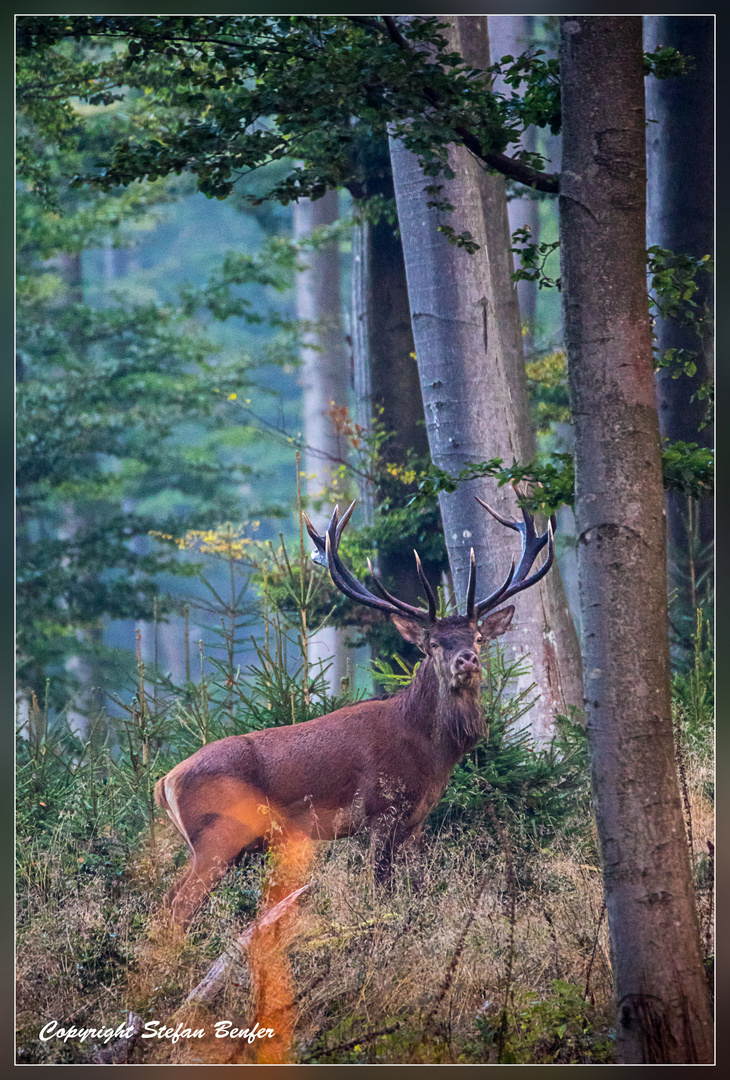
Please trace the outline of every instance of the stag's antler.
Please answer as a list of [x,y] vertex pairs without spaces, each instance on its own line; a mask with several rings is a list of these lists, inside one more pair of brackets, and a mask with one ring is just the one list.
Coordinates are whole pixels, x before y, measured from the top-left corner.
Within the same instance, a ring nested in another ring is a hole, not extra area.
[[[504,583],[489,596],[474,605],[473,586],[473,558],[469,586],[469,595],[467,603],[467,615],[480,617],[511,597],[535,584],[546,575],[554,560],[554,533],[557,523],[555,515],[551,516],[545,532],[538,536],[535,529],[533,516],[525,508],[521,509],[523,519],[522,523],[505,518],[475,495],[478,502],[498,521],[505,526],[520,533],[522,537],[522,553],[519,565],[516,572],[514,558]],[[548,555],[542,566],[534,573],[528,577],[529,572],[537,556],[547,543]]]
[[369,559],[368,566],[378,592],[381,596],[376,596],[360,583],[341,561],[339,554],[339,545],[342,532],[350,518],[355,505],[354,501],[340,520],[337,505],[334,509],[328,528],[323,536],[317,533],[307,515],[302,514],[308,533],[317,547],[312,556],[315,561],[328,567],[332,580],[337,588],[352,600],[390,614],[404,615],[426,623],[435,623],[437,606],[434,594],[425,576],[419,556],[415,553],[419,578],[425,590],[428,602],[428,610],[415,607],[393,596],[374,574]]

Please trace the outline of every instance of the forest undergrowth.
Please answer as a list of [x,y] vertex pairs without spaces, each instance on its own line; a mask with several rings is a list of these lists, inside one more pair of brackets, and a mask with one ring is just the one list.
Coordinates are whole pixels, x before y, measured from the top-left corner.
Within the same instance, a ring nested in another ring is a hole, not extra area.
[[[576,716],[559,718],[552,746],[534,750],[524,728],[530,695],[512,695],[515,669],[494,646],[485,660],[484,699],[489,735],[457,768],[418,848],[398,861],[390,888],[376,884],[367,836],[356,836],[299,852],[298,884],[309,885],[293,910],[251,948],[244,963],[233,963],[209,1003],[185,1001],[211,967],[270,902],[288,855],[254,855],[230,870],[184,936],[172,932],[162,913],[162,898],[188,859],[184,844],[151,798],[155,780],[206,740],[332,711],[349,697],[329,697],[324,669],[306,664],[306,604],[315,604],[314,591],[301,587],[287,619],[269,608],[265,638],[257,646],[258,663],[242,675],[233,669],[235,623],[223,623],[221,659],[209,661],[199,680],[177,688],[138,661],[138,683],[121,716],[99,715],[83,738],[34,700],[19,733],[17,816],[17,1060],[24,1063],[266,1062],[607,1063],[613,1059],[613,991],[601,873],[592,815],[585,734]],[[674,678],[675,743],[708,977],[714,950],[713,746],[712,653],[709,625],[698,613],[692,663]],[[39,1037],[52,1020],[61,1028],[116,1030],[133,1016],[183,1034],[173,1038]],[[247,1030],[273,1016],[278,1033],[274,1041],[216,1037],[216,1022]],[[389,692],[412,676],[406,665],[378,664],[377,678]],[[281,564],[295,585],[304,571],[294,559]],[[205,1037],[184,1036],[204,1028]]]

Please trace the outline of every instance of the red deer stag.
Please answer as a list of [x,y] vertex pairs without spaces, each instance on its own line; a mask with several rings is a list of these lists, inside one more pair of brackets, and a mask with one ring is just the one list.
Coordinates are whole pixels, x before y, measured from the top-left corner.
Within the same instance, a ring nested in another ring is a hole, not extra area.
[[[411,683],[392,697],[360,701],[323,716],[298,724],[227,737],[202,747],[156,783],[155,796],[189,846],[193,858],[186,874],[165,898],[176,923],[187,924],[215,884],[242,854],[265,847],[272,820],[283,833],[330,841],[369,828],[374,844],[378,879],[387,878],[394,849],[419,833],[428,814],[440,799],[455,765],[483,736],[486,724],[480,700],[482,642],[505,633],[513,617],[514,606],[492,609],[543,578],[554,560],[554,517],[543,534],[537,536],[531,515],[523,509],[523,522],[508,521],[482,503],[500,523],[522,534],[522,556],[516,571],[514,559],[504,583],[482,601],[475,602],[476,568],[472,549],[465,614],[437,618],[437,602],[416,553],[418,575],[429,605],[424,610],[394,598],[374,576],[378,596],[367,590],[342,563],[338,551],[341,534],[352,513],[354,502],[340,520],[336,507],[324,537],[317,534],[305,515],[306,527],[317,548],[312,558],[327,566],[335,586],[353,600],[386,613],[406,640],[416,644],[424,656]],[[535,558],[547,543],[548,555],[540,569],[529,575]]]

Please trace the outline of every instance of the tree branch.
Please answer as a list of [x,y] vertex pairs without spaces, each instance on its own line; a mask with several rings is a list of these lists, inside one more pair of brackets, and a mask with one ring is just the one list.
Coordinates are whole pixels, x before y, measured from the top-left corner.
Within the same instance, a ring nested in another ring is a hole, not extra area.
[[[455,130],[465,147],[487,167],[529,187],[549,193],[560,193],[559,175],[540,172],[518,160],[502,153],[485,150],[476,135],[469,129],[456,126]],[[375,19],[360,17],[349,17],[351,21],[377,30],[381,33],[387,33],[391,40],[404,51],[413,52],[413,47],[402,34],[394,18],[384,15],[382,24]],[[424,94],[428,101],[434,108],[438,108],[441,103],[439,95],[432,88],[425,88]]]
[[228,948],[214,963],[204,977],[188,995],[183,1004],[209,1004],[221,989],[226,974],[231,967],[239,967],[245,963],[245,954],[251,945],[255,932],[271,925],[293,907],[299,897],[310,887],[308,883],[288,895],[251,925],[230,944]]

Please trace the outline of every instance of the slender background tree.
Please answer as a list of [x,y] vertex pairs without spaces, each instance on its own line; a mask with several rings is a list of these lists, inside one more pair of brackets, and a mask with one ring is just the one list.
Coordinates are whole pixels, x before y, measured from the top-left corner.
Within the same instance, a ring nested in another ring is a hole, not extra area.
[[[687,58],[687,70],[667,79],[647,79],[647,147],[648,175],[647,243],[697,261],[714,254],[714,19],[710,16],[651,16],[645,18],[644,49],[674,48]],[[657,355],[662,365],[656,373],[661,434],[671,442],[696,443],[708,449],[713,446],[713,424],[708,408],[713,383],[712,278],[708,272],[698,271],[691,309],[680,309],[676,317],[658,317],[655,328]],[[670,612],[677,642],[686,653],[699,602],[709,606],[711,596],[714,524],[712,502],[669,491],[666,496],[669,552],[669,585],[677,594]],[[681,316],[691,314],[691,324]]]
[[[305,325],[301,355],[300,380],[303,393],[302,407],[303,431],[306,448],[304,456],[305,488],[310,504],[322,505],[328,515],[332,500],[343,494],[337,492],[339,466],[347,460],[348,446],[336,413],[348,410],[350,376],[342,316],[339,241],[335,238],[306,252],[303,258],[306,267],[296,275],[297,316]],[[320,200],[301,199],[294,207],[294,239],[299,241],[316,234],[316,230],[334,225],[339,220],[339,202],[337,190],[329,190]],[[311,659],[329,663],[328,680],[333,692],[337,692],[348,670],[345,631],[331,626],[320,630],[310,641]]]
[[[352,251],[352,336],[356,421],[368,432],[379,426],[385,436],[381,455],[392,464],[405,468],[414,454],[422,461],[428,456],[428,445],[412,330],[402,243],[395,216],[395,198],[387,139],[369,139],[359,148],[358,163],[365,175],[359,191],[363,198],[361,214],[354,225]],[[378,572],[397,589],[406,602],[415,603],[420,589],[412,554],[401,544],[378,553]],[[373,525],[375,508],[388,497],[375,481],[361,484],[364,521]]]

